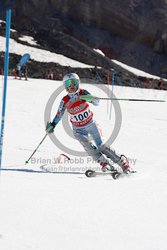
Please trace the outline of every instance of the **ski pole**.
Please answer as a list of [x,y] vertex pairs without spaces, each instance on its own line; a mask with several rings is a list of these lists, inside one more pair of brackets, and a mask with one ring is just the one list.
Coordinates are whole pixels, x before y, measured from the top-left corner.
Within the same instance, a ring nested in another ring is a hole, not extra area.
[[137,101],[152,102],[167,102],[164,100],[160,100],[146,99],[140,99],[126,98],[109,98],[105,97],[107,98],[103,97],[105,98],[101,97],[103,98],[99,97],[93,96],[94,99],[106,100],[110,100],[125,101]]
[[93,99],[106,100],[111,100],[115,101],[113,100],[120,101],[137,101],[152,102],[166,102],[165,100],[161,100],[147,99],[141,99],[125,98],[117,98],[103,97],[99,97],[88,95],[83,95],[79,98],[81,98],[81,100],[89,101],[89,102],[93,100]]
[[28,159],[29,160],[25,161],[25,164],[28,164],[29,162],[29,161],[38,149],[47,136],[48,134],[47,132],[46,134],[39,144],[38,145],[31,155]]

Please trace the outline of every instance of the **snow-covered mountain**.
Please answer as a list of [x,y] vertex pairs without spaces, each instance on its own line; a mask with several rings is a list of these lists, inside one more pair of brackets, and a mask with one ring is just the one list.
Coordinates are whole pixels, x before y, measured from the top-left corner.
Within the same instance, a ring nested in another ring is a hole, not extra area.
[[[63,52],[65,51],[60,49],[58,54],[56,47],[57,42],[51,45],[47,44],[39,37],[34,34],[29,32],[25,32],[21,33],[17,30],[11,28],[10,51],[10,72],[12,72],[20,59],[20,56],[25,53],[29,53],[31,55],[31,59],[28,64],[28,71],[30,77],[41,78],[46,78],[49,73],[47,72],[51,72],[56,80],[61,80],[63,74],[67,73],[72,68],[79,73],[82,78],[87,78],[99,81],[99,77],[101,82],[107,82],[108,76],[111,72],[111,68],[115,70],[115,76],[116,80],[115,83],[121,85],[147,87],[150,85],[146,83],[146,78],[158,79],[161,77],[139,72],[135,72],[128,66],[116,60],[111,60],[105,56],[105,55],[101,50],[97,49],[93,49],[86,47],[86,45],[81,46],[77,51],[86,57],[75,57],[76,53],[75,51],[72,57],[67,53]],[[0,32],[0,57],[3,59],[5,48],[5,40],[4,33],[5,21],[0,20],[0,25],[2,25],[2,29]],[[154,88],[158,88],[159,81],[157,80],[154,84]],[[3,60],[0,61],[0,69],[4,68],[3,67]]]
[[[107,80],[108,71],[103,72],[103,67],[94,67],[94,65],[89,65],[72,59],[67,57],[62,54],[58,54],[47,50],[38,45],[32,36],[21,36],[16,39],[10,38],[10,45],[9,49],[10,55],[10,62],[9,66],[10,72],[15,68],[17,64],[19,59],[25,52],[30,54],[31,60],[28,67],[29,69],[29,77],[32,73],[33,76],[32,69],[39,76],[45,74],[49,71],[53,73],[54,78],[61,78],[65,67],[65,72],[68,72],[70,70],[69,67],[77,71],[76,73],[85,72],[82,77],[91,79],[96,80],[102,82],[106,82]],[[158,80],[160,80],[159,76],[152,75],[140,70],[135,69],[120,62],[116,60],[110,60],[113,64],[115,71],[115,79],[116,79],[115,83],[118,84],[123,81],[124,85],[137,86],[142,86],[149,87],[143,81],[148,78],[149,79],[157,79],[157,83],[154,83],[154,88],[157,88]],[[0,36],[0,53],[5,53],[5,37]],[[102,57],[106,57],[105,56],[102,51],[97,49],[93,49],[96,53],[102,55]],[[13,59],[11,62],[11,58],[13,55],[17,55],[17,63],[15,60],[15,64],[13,64]],[[11,29],[11,34],[16,33],[16,30]],[[163,89],[166,89],[166,83],[164,82]],[[103,74],[100,73],[101,69],[104,74],[104,80],[103,78]],[[59,72],[60,68],[63,70]],[[41,64],[39,68],[38,64]],[[121,71],[121,77],[119,76]],[[59,67],[58,72],[56,71]]]

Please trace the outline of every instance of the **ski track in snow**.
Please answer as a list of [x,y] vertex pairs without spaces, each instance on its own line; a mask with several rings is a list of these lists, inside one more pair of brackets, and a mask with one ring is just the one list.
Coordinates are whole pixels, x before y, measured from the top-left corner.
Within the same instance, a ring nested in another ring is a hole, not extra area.
[[[83,173],[83,167],[92,165],[85,162],[68,165],[60,165],[56,170],[60,173],[49,173],[41,172],[40,166],[45,159],[52,161],[62,152],[47,138],[35,155],[38,163],[24,165],[24,163],[44,136],[44,112],[47,101],[56,88],[60,86],[61,82],[55,81],[31,79],[27,82],[15,80],[9,77],[4,140],[3,161],[3,168],[0,179],[0,197],[1,201],[0,212],[0,244],[2,250],[24,250],[29,249],[38,250],[67,250],[93,250],[109,250],[113,249],[120,250],[166,250],[167,240],[166,236],[167,228],[167,173],[166,162],[167,120],[166,103],[144,103],[120,102],[122,117],[122,123],[120,132],[113,145],[117,152],[126,154],[131,159],[136,159],[135,168],[138,172],[131,176],[114,180],[109,176],[93,178],[86,178]],[[167,92],[163,91],[151,90],[123,87],[114,87],[115,96],[122,98],[167,99]],[[90,106],[94,112],[94,116],[103,131],[104,141],[112,131],[114,123],[114,111],[110,122],[107,113],[107,101],[101,101],[99,107]],[[66,134],[60,121],[55,130],[56,136],[65,144],[74,149],[82,150],[81,146]],[[97,96],[104,94],[96,85],[80,84]],[[63,92],[57,99],[52,110],[52,118],[55,113]],[[93,167],[98,165],[93,163]]]

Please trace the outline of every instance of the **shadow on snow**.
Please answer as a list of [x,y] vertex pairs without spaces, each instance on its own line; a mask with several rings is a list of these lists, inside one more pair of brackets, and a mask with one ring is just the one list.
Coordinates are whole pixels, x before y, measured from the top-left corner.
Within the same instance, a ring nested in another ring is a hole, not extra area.
[[38,170],[28,169],[24,169],[10,168],[12,169],[6,168],[2,168],[1,171],[16,172],[20,172],[33,173],[48,174],[73,174],[71,175],[76,174],[76,175],[79,174],[85,174],[82,172],[62,172],[56,171],[58,172],[44,171]]

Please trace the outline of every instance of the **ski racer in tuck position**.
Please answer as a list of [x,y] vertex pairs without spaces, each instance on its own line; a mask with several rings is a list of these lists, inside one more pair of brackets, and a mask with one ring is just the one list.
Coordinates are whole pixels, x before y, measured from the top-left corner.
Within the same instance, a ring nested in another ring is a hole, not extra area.
[[[63,79],[63,83],[68,94],[62,98],[57,113],[54,118],[52,122],[48,122],[46,128],[46,133],[53,133],[55,127],[61,119],[66,109],[70,116],[70,121],[72,124],[73,132],[76,139],[81,143],[88,155],[89,155],[102,166],[102,171],[104,172],[108,170],[110,171],[114,171],[113,163],[118,164],[122,172],[127,173],[130,171],[130,166],[125,156],[116,154],[114,150],[104,144],[103,143],[99,131],[95,122],[93,119],[93,113],[90,109],[89,104],[90,103],[96,106],[99,104],[99,100],[93,98],[87,90],[79,88],[80,80],[79,76],[75,73],[70,73],[65,75]],[[92,138],[94,143],[91,142]],[[84,97],[82,100],[82,95]]]

